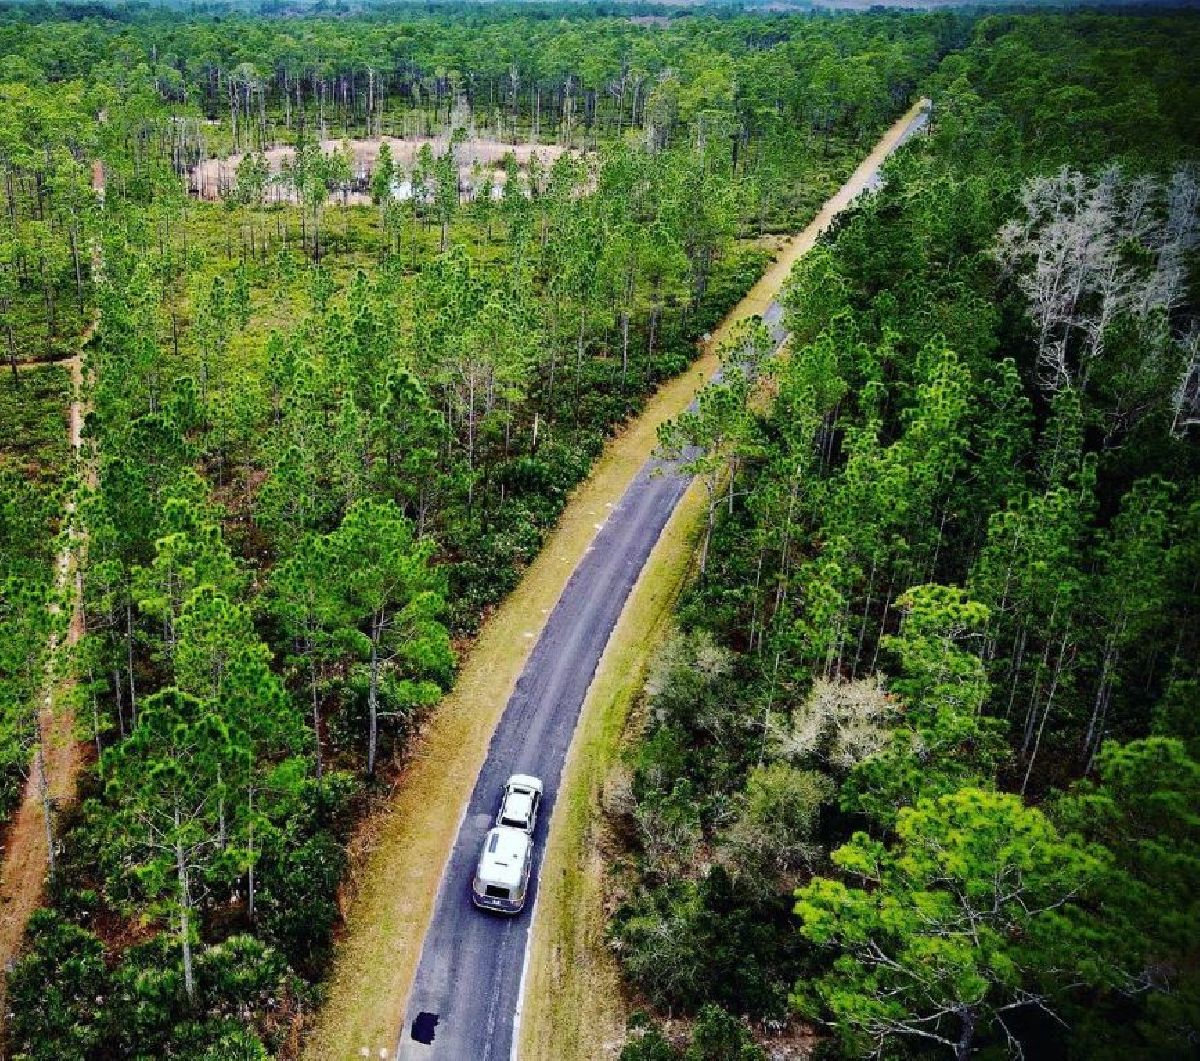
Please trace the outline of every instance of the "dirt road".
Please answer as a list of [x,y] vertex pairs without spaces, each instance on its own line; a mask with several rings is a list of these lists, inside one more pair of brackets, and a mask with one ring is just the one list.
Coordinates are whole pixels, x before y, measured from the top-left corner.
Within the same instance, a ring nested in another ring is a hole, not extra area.
[[[77,643],[83,632],[83,611],[77,582],[79,575],[76,560],[78,542],[73,531],[56,557],[55,592],[63,594],[76,582],[71,616],[63,642],[54,636],[49,647],[46,689],[38,720],[39,742],[22,800],[4,834],[3,862],[0,866],[0,1002],[5,975],[17,952],[29,917],[40,903],[47,871],[49,851],[44,806],[48,798],[52,806],[62,806],[74,799],[76,777],[81,759],[81,747],[74,734],[74,714],[66,704],[70,687],[56,672],[61,652]],[[70,371],[73,393],[69,414],[70,443],[78,458],[81,447],[84,416],[81,360],[79,354],[59,364]],[[65,518],[69,524],[74,516],[74,500],[68,501]]]
[[[72,682],[60,666],[62,656],[81,639],[85,629],[79,560],[84,543],[75,524],[75,495],[70,493],[64,513],[64,522],[71,530],[55,560],[55,588],[60,600],[70,588],[71,614],[64,638],[53,635],[49,644],[46,686],[38,721],[38,739],[31,771],[19,806],[5,829],[3,859],[0,863],[0,1014],[4,1013],[5,979],[20,947],[28,919],[41,903],[48,869],[51,842],[45,807],[60,808],[74,801],[84,749],[75,732],[75,717],[71,702]],[[82,430],[88,411],[84,386],[83,354],[98,325],[97,317],[81,335],[75,355],[58,363],[69,370],[72,386],[68,431],[77,466],[82,462]],[[105,179],[103,165],[97,160],[92,168],[92,188],[99,202],[104,201]],[[93,247],[92,262],[93,278],[99,280],[103,267],[98,244]],[[82,469],[88,485],[95,486],[93,467]],[[38,362],[26,362],[17,367],[31,370]]]

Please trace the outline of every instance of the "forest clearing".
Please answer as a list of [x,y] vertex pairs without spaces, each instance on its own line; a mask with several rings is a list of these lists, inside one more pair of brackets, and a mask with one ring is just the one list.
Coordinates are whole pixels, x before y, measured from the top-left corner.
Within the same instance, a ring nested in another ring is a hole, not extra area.
[[[547,171],[566,149],[556,144],[508,144],[467,134],[461,142],[452,146],[449,137],[426,137],[404,140],[393,137],[318,142],[321,152],[327,155],[341,151],[348,164],[342,188],[331,193],[344,205],[371,205],[372,196],[368,189],[378,168],[379,151],[386,143],[392,164],[407,172],[423,167],[430,172],[437,159],[452,151],[457,173],[460,199],[471,201],[486,183],[489,198],[502,198],[509,175],[506,161],[528,190],[530,164]],[[237,194],[238,170],[248,159],[264,164],[268,182],[263,194],[264,203],[299,202],[301,192],[285,178],[297,155],[295,147],[275,146],[255,155],[236,154],[199,162],[187,172],[188,191],[206,200],[217,200]],[[431,176],[414,175],[414,179],[393,179],[390,193],[398,202],[418,198],[431,202],[436,191]]]
[[[295,6],[0,4],[0,802],[3,1055],[18,1058],[248,1058],[449,1056],[464,1043],[462,1013],[440,1000],[455,939],[496,940],[473,1028],[468,1052],[654,1061],[768,1057],[1187,1056],[1199,1042],[1200,794],[1200,309],[1200,20],[1189,11],[821,11],[450,2]],[[471,906],[472,843],[493,825],[499,781],[514,771],[544,779],[545,811],[530,829],[545,891],[509,921]],[[676,463],[694,483],[673,520],[676,489],[640,470],[649,458]],[[923,98],[928,127],[874,172]],[[584,704],[558,804],[558,773]]]

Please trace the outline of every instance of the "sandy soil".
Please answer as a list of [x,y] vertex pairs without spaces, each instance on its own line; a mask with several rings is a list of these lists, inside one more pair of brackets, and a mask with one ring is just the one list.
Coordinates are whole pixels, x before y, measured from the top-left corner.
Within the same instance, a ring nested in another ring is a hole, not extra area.
[[[566,150],[558,145],[507,144],[493,139],[477,138],[468,140],[458,148],[460,187],[469,194],[476,184],[475,167],[490,171],[494,184],[502,184],[506,178],[501,165],[505,156],[511,153],[523,171],[534,155],[548,167]],[[327,152],[349,145],[353,161],[352,168],[356,180],[367,179],[373,169],[382,143],[389,143],[395,164],[405,172],[412,169],[422,148],[428,144],[436,157],[444,154],[449,143],[446,137],[402,139],[388,136],[379,138],[343,140],[329,139],[321,141],[321,148]],[[203,200],[219,200],[233,187],[237,167],[245,154],[236,154],[226,158],[204,160],[189,174],[189,188]],[[271,173],[278,176],[286,162],[294,156],[296,150],[288,145],[269,148],[264,154]],[[293,192],[272,183],[266,196],[269,202],[294,201]],[[350,205],[369,204],[369,194],[355,191],[335,198]]]

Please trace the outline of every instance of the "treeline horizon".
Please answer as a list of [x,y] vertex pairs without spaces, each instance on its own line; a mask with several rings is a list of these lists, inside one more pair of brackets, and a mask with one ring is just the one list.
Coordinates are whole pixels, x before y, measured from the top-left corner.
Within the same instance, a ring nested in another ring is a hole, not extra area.
[[301,20],[316,17],[410,17],[423,14],[434,16],[456,11],[481,20],[502,19],[514,14],[532,18],[574,18],[659,16],[674,20],[701,17],[728,19],[748,15],[761,18],[850,17],[866,13],[898,16],[935,11],[963,11],[972,15],[1040,13],[1056,9],[1114,14],[1143,13],[1148,9],[1164,13],[1195,10],[1198,0],[1014,0],[968,0],[915,2],[911,7],[893,3],[859,6],[852,0],[832,0],[827,5],[819,0],[798,0],[785,7],[773,7],[768,0],[752,4],[739,0],[678,0],[674,3],[649,0],[353,0],[299,0],[295,4],[284,0],[61,0],[1,0],[0,11],[12,10],[36,19],[132,18],[162,12],[172,15],[207,16],[228,14]]

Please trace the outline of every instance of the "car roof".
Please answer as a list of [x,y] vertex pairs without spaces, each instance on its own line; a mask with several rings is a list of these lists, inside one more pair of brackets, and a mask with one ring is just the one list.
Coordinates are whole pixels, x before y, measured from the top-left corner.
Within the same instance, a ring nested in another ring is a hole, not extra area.
[[501,811],[501,817],[523,821],[528,821],[533,814],[533,795],[525,791],[515,791],[510,789],[507,793]]
[[509,827],[499,826],[490,830],[485,840],[478,868],[478,877],[486,883],[495,884],[512,888],[520,885],[531,846],[530,839],[524,831]]

